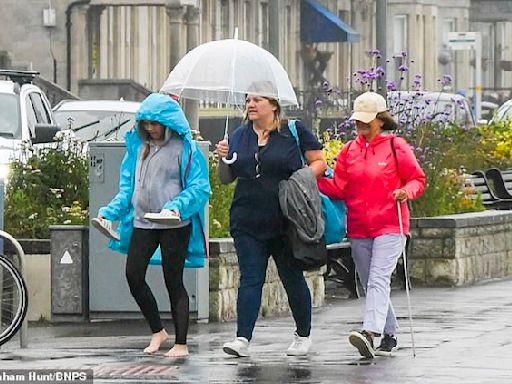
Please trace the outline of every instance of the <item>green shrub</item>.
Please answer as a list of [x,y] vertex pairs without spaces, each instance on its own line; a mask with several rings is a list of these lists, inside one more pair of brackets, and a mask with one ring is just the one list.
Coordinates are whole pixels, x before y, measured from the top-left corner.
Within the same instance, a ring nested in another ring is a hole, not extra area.
[[66,138],[64,138],[48,147],[33,147],[25,143],[22,148],[19,158],[13,161],[10,166],[10,172],[7,183],[5,202],[5,230],[16,238],[49,238],[49,225],[66,224],[85,225],[88,221],[88,166],[82,143]]
[[220,183],[217,173],[219,159],[217,155],[213,153],[210,153],[209,158],[209,176],[212,192],[209,203],[209,238],[229,237],[229,211],[234,193],[235,183],[224,185]]

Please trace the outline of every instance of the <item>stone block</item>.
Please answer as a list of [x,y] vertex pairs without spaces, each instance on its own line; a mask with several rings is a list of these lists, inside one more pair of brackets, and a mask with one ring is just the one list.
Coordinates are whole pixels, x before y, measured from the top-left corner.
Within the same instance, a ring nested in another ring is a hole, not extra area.
[[221,317],[222,310],[221,307],[221,301],[220,292],[218,291],[211,291],[210,289],[209,296],[209,321],[216,322],[225,320]]
[[414,238],[411,243],[411,247],[410,258],[413,259],[443,258],[443,239],[432,239]]
[[210,257],[215,257],[222,254],[233,253],[235,252],[234,244],[232,238],[210,238],[209,241],[209,253]]
[[435,239],[440,238],[444,238],[453,237],[455,233],[455,229],[453,228],[421,228],[419,234],[421,238]]
[[221,320],[225,321],[226,320],[231,320],[236,318],[236,307],[237,289],[231,288],[233,289],[226,289],[222,290],[220,295],[221,301],[221,306],[220,304],[221,312]]
[[456,259],[456,277],[457,285],[466,285],[474,282],[476,274],[475,273],[475,257],[466,257],[462,258]]
[[51,260],[49,254],[27,254],[25,257],[25,263],[24,267],[26,276],[25,280],[27,285],[29,306],[28,307],[27,317],[28,321],[51,320],[51,282],[50,278]]
[[448,237],[443,239],[443,253],[442,251],[443,258],[452,259],[457,258],[458,254],[456,244],[457,244],[454,237]]
[[408,266],[409,270],[408,271],[412,286],[417,285],[423,286],[426,282],[426,273],[425,268],[426,262],[422,259],[408,259]]
[[230,274],[231,276],[233,268],[230,268],[226,266],[222,266],[219,270],[219,278],[218,285],[219,289],[232,288],[236,285],[234,285],[230,278]]
[[[218,291],[220,286],[220,269],[218,266],[214,267],[210,264],[209,267],[209,287],[210,291],[215,290],[213,291]],[[210,262],[211,263],[211,259]]]
[[456,261],[451,259],[426,259],[425,273],[426,278],[425,281],[427,286],[439,287],[454,286],[459,285],[457,278],[457,274]]
[[485,246],[490,246],[487,249],[493,248],[492,249],[497,252],[502,252],[506,250],[506,233],[502,232],[501,232],[488,239],[490,240],[485,243]]

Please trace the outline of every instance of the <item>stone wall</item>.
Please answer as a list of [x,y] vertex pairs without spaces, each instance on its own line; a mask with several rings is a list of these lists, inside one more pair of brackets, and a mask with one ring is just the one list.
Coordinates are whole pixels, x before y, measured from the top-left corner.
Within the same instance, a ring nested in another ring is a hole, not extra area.
[[[28,305],[27,317],[28,321],[49,320],[51,317],[51,289],[50,240],[46,239],[17,239],[25,254],[25,279],[28,291]],[[12,256],[17,253],[11,242],[4,240],[4,251],[6,255]]]
[[[210,281],[210,310],[209,321],[223,321],[236,319],[236,304],[239,276],[239,270],[233,241],[230,237],[223,239],[210,239],[210,257],[209,261]],[[260,312],[263,317],[289,311],[287,296],[278,276],[276,265],[271,257],[268,267],[266,281],[263,288],[262,304]],[[305,272],[307,282],[312,294],[313,307],[324,305],[324,280],[322,275],[324,268],[315,271]]]
[[512,211],[501,211],[487,210],[482,212],[451,215],[429,218],[411,219],[411,231],[412,237],[409,258],[409,267],[412,284],[427,286],[461,286],[487,279],[504,277],[512,275]]

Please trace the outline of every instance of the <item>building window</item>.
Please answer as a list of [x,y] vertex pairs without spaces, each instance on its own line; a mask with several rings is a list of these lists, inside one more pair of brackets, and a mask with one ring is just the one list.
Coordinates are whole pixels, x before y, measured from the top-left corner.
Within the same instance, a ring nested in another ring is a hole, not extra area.
[[402,52],[407,51],[407,38],[408,28],[407,21],[408,23],[407,15],[394,15],[393,26],[394,33],[393,38],[393,51],[395,55],[399,55]]

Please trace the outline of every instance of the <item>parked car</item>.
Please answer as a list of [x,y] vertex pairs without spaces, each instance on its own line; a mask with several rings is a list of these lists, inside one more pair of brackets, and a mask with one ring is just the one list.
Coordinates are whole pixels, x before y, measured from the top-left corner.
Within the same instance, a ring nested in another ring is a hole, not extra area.
[[470,128],[476,125],[474,117],[468,100],[462,95],[443,92],[411,91],[391,91],[387,94],[390,111],[399,119],[403,116],[410,116],[407,114],[412,114],[419,119],[423,120],[444,122],[447,123],[454,123],[462,127]]
[[493,118],[493,121],[499,121],[507,119],[512,119],[512,100],[507,100],[509,101],[504,102],[497,110]]
[[0,177],[6,178],[9,170],[9,164],[17,155],[23,141],[35,144],[52,142],[60,129],[54,119],[49,101],[42,90],[31,82],[40,73],[33,71],[0,70],[0,76],[6,80],[0,80]]
[[141,103],[137,102],[120,100],[65,100],[56,105],[53,110],[54,115],[58,124],[65,128],[73,131],[78,139],[85,141],[120,141],[124,139],[125,132],[131,129],[135,123],[135,115]]

